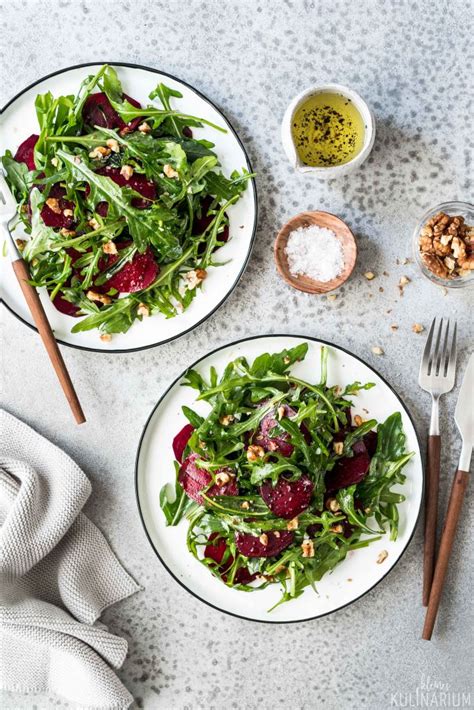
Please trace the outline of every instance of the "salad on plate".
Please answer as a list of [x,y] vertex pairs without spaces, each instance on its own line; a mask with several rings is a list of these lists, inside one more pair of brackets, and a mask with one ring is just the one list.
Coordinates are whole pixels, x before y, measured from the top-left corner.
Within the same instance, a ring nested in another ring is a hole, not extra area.
[[189,423],[174,437],[175,482],[162,487],[159,501],[168,526],[179,524],[184,518],[188,521],[187,546],[190,553],[224,584],[249,593],[278,583],[283,593],[277,605],[300,596],[308,585],[315,588],[319,580],[344,560],[348,553],[389,535],[391,540],[397,539],[399,519],[398,505],[406,499],[400,489],[406,478],[402,470],[413,455],[406,450],[401,414],[395,411],[384,422],[352,415],[353,399],[361,389],[370,389],[374,384],[355,382],[344,387],[327,385],[328,347],[321,347],[321,375],[319,383],[306,382],[292,373],[292,366],[306,357],[308,345],[304,343],[275,354],[264,353],[250,363],[243,356],[229,362],[220,378],[212,366],[207,380],[195,370],[188,370],[182,383],[197,390],[197,400],[211,406],[206,417],[183,405],[183,412]]
[[14,154],[9,150],[1,157],[6,178],[18,204],[18,223],[25,233],[16,242],[29,266],[33,286],[46,288],[55,307],[71,317],[86,316],[73,325],[72,332],[98,329],[105,341],[115,333],[125,333],[135,321],[159,312],[169,319],[186,310],[198,293],[209,270],[222,264],[217,250],[229,240],[229,208],[239,200],[251,176],[245,169],[224,176],[212,142],[194,137],[192,130],[206,125],[224,133],[226,129],[173,107],[183,95],[161,83],[149,94],[150,103],[143,106],[124,92],[115,68],[104,64],[96,74],[85,79],[76,95],[54,97],[50,92],[36,96],[38,133],[27,137]]

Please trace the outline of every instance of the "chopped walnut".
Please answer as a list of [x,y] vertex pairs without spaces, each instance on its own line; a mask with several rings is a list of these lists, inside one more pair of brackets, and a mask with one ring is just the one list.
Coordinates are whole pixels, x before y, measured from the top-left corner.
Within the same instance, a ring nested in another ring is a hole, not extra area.
[[303,541],[301,545],[302,552],[302,556],[306,558],[314,557],[315,552],[314,549],[314,545],[312,540],[308,539],[309,540],[303,540]]
[[384,354],[384,353],[383,349],[379,346],[373,346],[371,349],[373,354],[380,356]]
[[117,140],[115,139],[108,139],[106,142],[107,147],[113,152],[118,153],[120,150],[120,146]]
[[227,414],[229,415],[224,415],[220,417],[219,421],[222,426],[227,426],[233,422],[235,417],[231,414]]
[[463,215],[451,216],[439,212],[420,230],[419,239],[419,247],[421,258],[426,267],[435,275],[443,279],[454,279],[469,273],[470,269],[474,268],[474,262],[472,258],[473,244],[472,246],[473,227],[465,224]]
[[337,513],[340,509],[340,507],[338,502],[336,498],[328,498],[326,502],[326,508],[332,512]]
[[288,521],[287,526],[287,530],[292,531],[298,529],[299,523],[298,517],[296,517]]
[[115,243],[111,240],[104,244],[102,248],[104,253],[108,254],[112,254],[114,255],[118,253],[118,251]]
[[338,523],[331,526],[331,531],[335,533],[336,534],[341,534],[344,532],[344,528],[342,524]]
[[59,205],[59,200],[56,198],[48,198],[46,201],[46,205],[56,214],[61,214],[61,209]]
[[268,538],[267,534],[263,533],[259,536],[259,540],[261,544],[265,546],[268,545]]
[[63,215],[66,217],[71,217],[74,215],[74,211],[72,209],[68,208],[67,208],[63,210]]
[[377,564],[382,564],[388,556],[388,551],[386,550],[382,550],[379,554],[377,558]]
[[183,275],[187,286],[189,290],[193,289],[206,278],[207,274],[206,270],[200,269],[192,270]]
[[369,271],[367,273],[366,271],[364,275],[367,280],[372,280],[375,278],[375,274],[373,272]]
[[111,304],[112,300],[109,296],[102,294],[100,294],[92,290],[88,290],[86,294],[86,296],[89,300],[99,302],[105,305]]
[[278,407],[277,412],[277,416],[280,421],[285,415],[285,406],[282,405]]
[[414,323],[412,326],[412,331],[417,334],[423,332],[424,330],[424,326],[418,323]]
[[101,226],[99,222],[94,218],[93,218],[88,221],[89,226],[92,227],[93,230],[97,230],[101,228]]
[[342,442],[334,442],[333,445],[333,449],[336,455],[342,455],[344,447],[344,443]]
[[89,152],[89,157],[93,159],[100,160],[101,160],[108,156],[111,152],[110,148],[109,148],[102,146],[98,146],[93,149],[93,150]]
[[216,486],[221,487],[226,484],[231,480],[231,476],[228,472],[222,471],[223,472],[218,472],[215,477]]
[[165,164],[163,167],[163,171],[165,175],[169,178],[175,178],[179,177],[179,173],[169,164]]
[[355,415],[354,418],[354,423],[356,426],[357,427],[361,426],[364,422],[364,421],[360,415]]
[[243,501],[241,504],[241,509],[245,510],[249,510],[250,508],[250,503],[247,501]]
[[150,133],[151,131],[151,126],[145,121],[138,126],[138,131],[142,132],[143,133]]
[[399,327],[397,324],[394,323],[390,325],[391,330],[393,331],[397,331]]
[[112,339],[112,335],[107,333],[104,333],[100,335],[100,339],[104,342],[110,342]]
[[120,173],[128,182],[132,176],[134,172],[133,169],[130,165],[126,164],[121,167]]
[[247,450],[247,458],[249,462],[254,462],[261,459],[265,456],[265,451],[262,446],[254,445],[250,445]]
[[139,303],[137,310],[137,315],[140,316],[145,317],[149,317],[150,315],[150,309],[147,305],[143,303]]

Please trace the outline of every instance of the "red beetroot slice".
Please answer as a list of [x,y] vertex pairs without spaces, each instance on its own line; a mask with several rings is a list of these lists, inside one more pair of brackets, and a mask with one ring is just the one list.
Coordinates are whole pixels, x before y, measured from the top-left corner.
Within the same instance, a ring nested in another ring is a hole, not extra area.
[[[195,453],[191,453],[182,464],[178,476],[178,480],[188,496],[200,504],[204,502],[200,493],[204,488],[208,486],[212,479],[211,473],[200,467],[195,463],[201,458]],[[214,485],[207,491],[206,495],[210,497],[221,495],[227,495],[229,496],[238,495],[238,487],[235,477],[231,477],[229,482],[221,486]],[[226,472],[231,473],[230,469],[224,468],[215,472]]]
[[78,317],[80,309],[77,306],[63,298],[60,292],[55,296],[52,302],[56,309],[62,313],[66,315],[74,317]]
[[334,468],[326,475],[326,487],[327,491],[331,491],[350,486],[358,483],[364,478],[368,471],[370,463],[370,458],[363,441],[358,441],[353,447],[355,454],[351,457],[344,457],[338,460]]
[[274,515],[281,518],[288,519],[292,519],[300,514],[309,506],[313,492],[314,484],[308,476],[304,475],[295,481],[288,481],[284,476],[280,476],[274,488],[271,481],[266,481],[261,485],[260,490],[261,495],[264,501]]
[[251,534],[238,532],[235,535],[235,539],[237,548],[241,554],[247,557],[272,557],[278,554],[293,542],[294,536],[293,532],[289,531],[280,531],[278,532],[270,531],[266,533],[268,541],[265,545],[260,541],[260,536],[255,536]]
[[[213,220],[215,215],[208,215],[208,211],[210,208],[213,201],[213,197],[207,196],[201,203],[201,216],[194,219],[193,226],[193,235],[201,235],[207,228]],[[221,242],[227,242],[229,238],[229,225],[227,224],[218,236],[218,240]]]
[[[119,293],[132,293],[140,291],[151,285],[156,278],[160,270],[152,251],[149,247],[144,253],[136,253],[131,261],[125,264],[123,268],[115,274],[104,284],[106,291],[112,288],[116,289]],[[111,265],[113,261],[108,262]]]
[[[266,451],[274,451],[280,453],[283,457],[288,457],[292,455],[294,447],[289,441],[289,434],[285,432],[280,433],[276,436],[270,436],[270,432],[278,426],[278,422],[276,416],[276,411],[274,410],[266,415],[260,423],[258,432],[254,438],[254,442],[258,445],[262,446]],[[285,417],[291,417],[296,414],[295,410],[287,405],[282,405],[285,411],[284,414]]]
[[191,436],[194,431],[194,427],[190,424],[186,424],[174,438],[172,445],[174,454],[177,461],[182,462],[183,460],[183,454],[189,440]]
[[74,203],[69,200],[65,199],[66,191],[58,182],[52,186],[47,199],[55,199],[58,201],[57,208],[61,211],[57,212],[45,203],[41,210],[41,216],[43,221],[46,226],[54,228],[63,228],[70,229],[74,222],[74,215],[65,215],[64,210],[74,211]]
[[[226,573],[231,567],[234,561],[233,555],[229,555],[225,563],[221,564],[227,549],[227,545],[225,539],[221,538],[214,542],[219,535],[218,533],[212,533],[208,539],[208,543],[205,548],[204,554],[205,558],[212,559],[219,567],[219,571],[224,582],[228,581]],[[258,576],[250,573],[247,567],[240,567],[236,572],[234,578],[234,584],[249,584]]]
[[374,456],[377,448],[377,443],[378,437],[377,432],[373,431],[369,431],[363,438],[364,443],[368,453],[371,458]]
[[29,170],[35,170],[36,168],[34,160],[34,148],[38,140],[39,136],[36,134],[32,134],[24,141],[21,144],[18,148],[13,158],[18,162],[25,163]]
[[[107,166],[96,170],[97,174],[108,177],[121,187],[127,186],[142,195],[145,199],[136,198],[132,199],[132,205],[139,209],[150,207],[150,202],[156,198],[156,187],[153,181],[148,180],[144,174],[137,173],[132,175],[129,181],[122,175],[119,168]],[[101,214],[105,211],[105,215],[101,216],[106,216],[108,209],[107,203],[99,202],[98,207],[100,204]],[[86,195],[89,193],[86,189]],[[103,207],[107,204],[107,208]]]
[[[143,120],[139,117],[126,124],[112,106],[109,101],[105,93],[99,92],[89,96],[85,102],[82,113],[84,122],[92,127],[96,126],[110,128],[117,128],[122,131],[126,128],[128,133],[134,131]],[[141,108],[140,103],[123,93],[123,99],[124,99],[137,108]]]

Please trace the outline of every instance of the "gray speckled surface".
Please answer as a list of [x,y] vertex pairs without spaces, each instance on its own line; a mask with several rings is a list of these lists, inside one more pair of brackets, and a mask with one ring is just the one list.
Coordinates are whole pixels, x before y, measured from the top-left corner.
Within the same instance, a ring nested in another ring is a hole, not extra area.
[[[135,504],[133,470],[137,442],[148,413],[167,384],[196,357],[234,338],[274,331],[316,335],[344,346],[379,368],[407,402],[423,439],[430,405],[415,383],[423,337],[410,332],[414,321],[427,325],[435,314],[448,314],[460,320],[460,368],[465,367],[471,337],[472,294],[442,291],[423,279],[413,264],[397,265],[410,254],[410,234],[422,210],[441,200],[472,197],[472,60],[472,7],[468,1],[361,2],[186,2],[134,3],[121,0],[2,2],[0,104],[36,78],[70,64],[105,59],[142,63],[174,73],[210,96],[226,113],[240,133],[259,176],[260,224],[252,260],[238,288],[216,315],[190,335],[174,343],[142,353],[109,356],[66,349],[64,353],[89,419],[87,426],[74,427],[37,336],[8,313],[2,312],[3,400],[6,407],[66,449],[87,472],[95,488],[86,511],[106,533],[122,561],[147,589],[103,615],[111,630],[128,638],[131,650],[120,675],[141,706],[148,708],[385,708],[399,704],[427,680],[449,685],[449,693],[468,692],[472,654],[472,534],[472,490],[465,509],[434,642],[421,642],[421,528],[398,567],[376,589],[354,605],[320,621],[272,628],[231,618],[206,607],[178,586],[156,560],[141,528]],[[279,121],[291,97],[309,84],[324,80],[338,81],[358,89],[375,110],[379,134],[370,161],[352,176],[327,184],[292,173],[279,140]],[[346,219],[358,235],[360,254],[354,277],[333,302],[290,291],[277,277],[272,259],[272,242],[280,224],[298,211],[319,208],[331,211]],[[447,433],[442,466],[441,510],[460,446],[451,418],[455,400],[452,394],[442,402],[443,428]],[[58,699],[6,695],[3,706],[10,708],[55,707]],[[402,274],[412,279],[401,298],[396,284]],[[378,359],[369,350],[376,343],[386,352]],[[370,284],[362,275],[369,268],[378,275]]]

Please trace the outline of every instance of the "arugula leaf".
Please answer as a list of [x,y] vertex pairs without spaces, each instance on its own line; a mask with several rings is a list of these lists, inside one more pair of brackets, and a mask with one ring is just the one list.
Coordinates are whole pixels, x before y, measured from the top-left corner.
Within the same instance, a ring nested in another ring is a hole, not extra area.
[[44,199],[40,191],[35,187],[31,193],[30,199],[31,209],[31,237],[27,242],[23,251],[23,256],[25,260],[30,261],[35,257],[52,249],[61,239],[60,235],[51,228],[45,225],[41,217],[41,208],[44,203]]
[[179,466],[176,464],[176,482],[173,490],[170,484],[165,484],[161,489],[159,498],[160,502],[160,506],[165,516],[167,526],[173,526],[177,525],[185,514],[195,505],[192,500],[188,498],[183,488],[178,481]]

